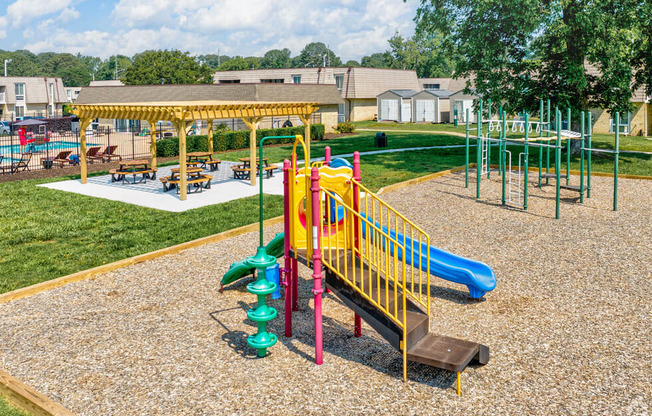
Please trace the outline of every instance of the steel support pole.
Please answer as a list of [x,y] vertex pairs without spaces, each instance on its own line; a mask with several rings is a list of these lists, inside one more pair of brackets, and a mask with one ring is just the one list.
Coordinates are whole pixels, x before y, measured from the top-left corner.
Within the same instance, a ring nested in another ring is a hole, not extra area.
[[284,205],[284,257],[283,282],[285,298],[285,337],[292,337],[292,286],[291,288],[292,275],[290,251],[290,218],[291,212],[290,205],[289,172],[291,168],[291,162],[286,159],[283,164]]
[[478,127],[476,131],[476,139],[477,143],[476,150],[476,160],[477,164],[476,169],[476,199],[480,199],[481,174],[482,170],[482,142],[480,130],[480,125],[479,120],[481,116],[480,110],[478,110],[477,115],[478,124],[477,122]]
[[587,159],[587,198],[591,198],[591,166],[592,132],[592,113],[589,111],[587,114],[587,142],[588,140],[587,146],[588,150]]
[[529,136],[528,128],[529,124],[529,115],[526,111],[525,116],[525,121],[526,125],[525,134],[525,140],[524,163],[524,179],[523,202],[523,206],[524,210],[527,210],[528,186],[528,181],[529,159],[529,142],[528,144]]
[[[314,295],[314,312],[315,334],[315,361],[317,365],[321,365],[323,361],[323,346],[322,323],[322,295],[323,291],[321,282],[322,278],[321,261],[322,257],[321,250],[321,239],[320,202],[319,169],[315,167],[311,169],[312,215],[312,222],[313,226],[310,233],[313,243],[312,264],[313,262],[313,287],[312,292]],[[309,163],[307,159],[305,163]]]
[[560,218],[560,184],[561,176],[560,172],[561,162],[561,113],[556,107],[555,112],[556,130],[557,136],[555,150],[556,191],[556,212],[555,216],[557,220]]
[[616,123],[615,140],[615,147],[614,158],[615,156],[614,165],[614,184],[613,205],[613,210],[617,211],[618,172],[619,154],[619,135],[620,113],[616,112],[615,119]]
[[[569,136],[567,139],[567,144],[566,167],[566,185],[569,185],[570,177],[570,170],[571,148],[571,142],[570,133]],[[567,110],[567,123],[568,131],[570,132],[571,130],[571,110],[569,107]]]
[[468,188],[469,184],[469,108],[467,108],[466,111],[466,130],[465,153],[465,188]]
[[584,148],[585,144],[585,112],[581,110],[580,131],[580,203],[584,203],[584,174],[585,152]]

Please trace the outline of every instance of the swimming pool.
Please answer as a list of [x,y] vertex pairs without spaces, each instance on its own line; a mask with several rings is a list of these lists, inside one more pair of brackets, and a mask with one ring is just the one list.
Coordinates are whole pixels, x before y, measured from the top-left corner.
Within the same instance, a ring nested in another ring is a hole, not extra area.
[[[52,141],[45,144],[41,144],[33,146],[33,152],[37,152],[56,151],[70,149],[78,149],[80,145],[75,141]],[[17,143],[13,145],[0,145],[0,155],[8,156],[12,154],[20,154],[20,145],[21,144]],[[94,146],[99,146],[99,144],[87,143],[87,147]],[[31,151],[30,143],[26,147],[26,151]]]

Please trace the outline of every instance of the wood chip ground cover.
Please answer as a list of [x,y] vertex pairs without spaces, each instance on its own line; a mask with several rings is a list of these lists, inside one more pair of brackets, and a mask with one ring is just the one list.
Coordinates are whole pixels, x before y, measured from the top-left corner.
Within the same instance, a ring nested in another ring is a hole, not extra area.
[[[648,414],[650,405],[652,364],[649,293],[652,289],[652,181],[620,180],[618,213],[611,211],[612,178],[593,177],[592,197],[584,205],[562,202],[561,220],[554,220],[554,187],[532,188],[528,213],[500,206],[500,185],[496,175],[482,184],[483,201],[474,201],[474,187],[464,189],[463,171],[384,194],[383,198],[428,231],[435,245],[493,266],[499,283],[483,302],[471,301],[464,287],[438,279],[433,280],[431,331],[483,343],[491,347],[491,360],[487,366],[470,368],[462,374],[462,397],[454,393],[455,374],[416,364],[408,365],[409,383],[401,382],[401,356],[365,323],[362,338],[353,338],[353,313],[332,295],[324,295],[324,365],[315,367],[310,269],[300,271],[300,311],[294,314],[293,338],[283,337],[283,300],[269,301],[280,313],[270,326],[280,339],[265,359],[256,359],[245,338],[256,330],[245,314],[256,299],[245,291],[246,278],[219,294],[219,280],[231,263],[254,253],[258,234],[252,233],[136,265],[0,306],[0,367],[80,415],[137,414],[141,415],[288,414]],[[282,225],[265,230],[266,242],[282,229]],[[563,190],[563,200],[574,201],[576,194]]]

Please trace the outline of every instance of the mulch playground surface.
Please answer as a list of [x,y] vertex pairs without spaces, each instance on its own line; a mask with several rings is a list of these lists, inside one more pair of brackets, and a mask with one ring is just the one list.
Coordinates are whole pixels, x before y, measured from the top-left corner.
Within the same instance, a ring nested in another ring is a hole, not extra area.
[[[417,364],[408,364],[408,383],[403,383],[401,355],[364,323],[362,338],[353,338],[353,313],[331,294],[324,294],[324,365],[314,366],[312,282],[308,268],[300,270],[300,311],[294,314],[294,335],[288,339],[283,336],[283,299],[268,302],[280,312],[269,328],[280,337],[265,359],[257,359],[245,339],[256,330],[245,314],[257,299],[245,291],[246,278],[219,293],[219,281],[231,263],[255,253],[258,233],[251,233],[121,269],[0,306],[0,366],[12,375],[79,415],[137,414],[142,415],[287,414],[519,414],[646,414],[650,411],[652,337],[650,295],[652,288],[652,181],[620,179],[618,212],[611,211],[612,178],[594,177],[592,196],[582,207],[571,191],[562,192],[561,220],[554,220],[554,187],[531,188],[528,212],[500,206],[500,185],[497,174],[482,184],[483,200],[476,202],[474,186],[465,189],[462,171],[383,194],[382,198],[425,229],[436,246],[487,263],[494,269],[498,281],[496,289],[479,302],[470,299],[465,287],[434,278],[432,284],[431,331],[483,343],[492,349],[488,365],[468,368],[462,375],[462,397],[455,394],[455,374]],[[283,229],[279,225],[265,229],[266,242]]]

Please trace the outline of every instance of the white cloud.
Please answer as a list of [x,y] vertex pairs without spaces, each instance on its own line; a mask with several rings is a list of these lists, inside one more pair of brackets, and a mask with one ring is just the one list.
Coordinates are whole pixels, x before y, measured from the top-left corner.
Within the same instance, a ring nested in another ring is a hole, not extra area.
[[[110,15],[113,25],[102,26],[103,30],[74,31],[74,23],[63,24],[84,17],[70,4],[72,0],[49,0],[48,12],[39,11],[41,16],[58,11],[59,16],[33,22],[31,30],[24,33],[24,47],[36,53],[46,51],[61,51],[106,57],[118,53],[129,55],[148,49],[177,49],[195,54],[217,53],[233,55],[260,56],[270,49],[289,48],[296,56],[307,43],[318,41],[326,44],[345,61],[388,49],[387,40],[397,31],[407,36],[411,35],[414,27],[412,20],[419,0],[403,2],[399,0],[218,0],[116,0]],[[42,0],[19,0],[11,5],[20,10],[28,4],[42,3]],[[0,24],[0,39],[3,28]]]
[[4,16],[0,16],[0,39],[3,39],[7,37],[6,26],[7,28],[7,18]]
[[66,9],[71,4],[72,0],[18,0],[7,7],[7,19],[13,27],[18,27],[27,21],[33,20],[40,17]]

